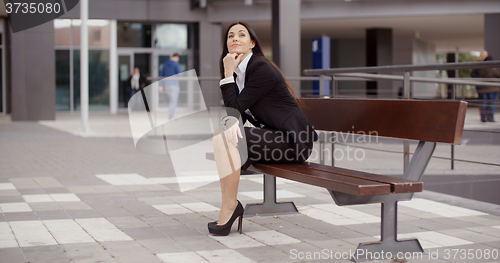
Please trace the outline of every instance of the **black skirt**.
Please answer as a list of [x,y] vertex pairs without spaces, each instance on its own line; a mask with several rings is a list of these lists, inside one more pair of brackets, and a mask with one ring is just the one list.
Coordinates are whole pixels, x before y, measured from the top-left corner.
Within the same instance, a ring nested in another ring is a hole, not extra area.
[[308,148],[300,150],[298,145],[295,140],[282,131],[264,128],[244,127],[244,139],[246,140],[248,155],[248,159],[244,162],[242,153],[240,155],[242,158],[241,162],[242,164],[241,169],[245,170],[254,163],[290,163],[305,162],[311,154],[312,150],[312,140],[310,143]]

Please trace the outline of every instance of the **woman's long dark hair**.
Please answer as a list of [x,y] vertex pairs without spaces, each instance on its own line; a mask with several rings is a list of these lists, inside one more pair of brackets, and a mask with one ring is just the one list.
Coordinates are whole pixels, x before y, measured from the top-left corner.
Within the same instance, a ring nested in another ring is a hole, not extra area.
[[223,61],[224,58],[229,52],[227,45],[227,41],[228,35],[230,28],[235,25],[240,24],[244,26],[248,31],[250,35],[250,39],[254,41],[256,45],[252,48],[253,56],[262,57],[275,67],[276,67],[283,77],[284,80],[288,89],[295,101],[299,106],[299,107],[303,108],[303,104],[298,98],[293,88],[290,84],[286,79],[284,75],[279,68],[279,67],[265,57],[263,52],[259,41],[256,34],[249,24],[245,22],[239,21],[233,23],[228,27],[224,36],[224,42],[221,56],[219,61],[220,75],[221,79],[225,78],[224,66]]

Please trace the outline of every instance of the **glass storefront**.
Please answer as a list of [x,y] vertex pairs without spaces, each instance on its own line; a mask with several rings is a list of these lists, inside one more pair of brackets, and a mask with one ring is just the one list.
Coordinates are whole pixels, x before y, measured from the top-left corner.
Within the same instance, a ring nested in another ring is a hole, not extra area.
[[[4,94],[5,92],[3,83],[4,79],[3,68],[3,57],[4,59],[3,53],[4,49],[3,47],[3,43],[2,39],[3,35],[4,34],[0,33],[0,113],[5,113],[6,111],[4,108],[4,101],[5,97]],[[2,29],[3,29],[3,24],[0,24]]]
[[132,23],[124,22],[117,22],[117,46],[120,47],[151,48],[151,24]]
[[[109,110],[109,50],[89,50],[89,110]],[[73,100],[74,110],[80,110],[80,50],[73,50],[73,73],[74,101]]]
[[[65,19],[56,19],[54,22],[55,33],[56,71],[56,110],[63,111],[79,110],[80,108],[80,29],[81,21],[76,19],[75,20]],[[89,51],[89,110],[109,110],[109,52],[110,30],[109,21],[105,20],[88,20],[88,27]]]
[[70,54],[69,50],[55,50],[56,66],[56,111],[68,111],[71,109],[70,96],[71,98],[70,89]]
[[[190,34],[192,25],[188,24],[164,23],[147,23],[117,22],[117,51],[118,71],[118,87],[117,94],[110,94],[109,79],[109,70],[110,20],[89,20],[89,110],[110,110],[110,96],[117,96],[118,108],[126,108],[130,97],[129,79],[135,67],[139,68],[141,73],[148,77],[158,77],[164,62],[170,58],[175,52],[180,55],[179,63],[183,72],[193,66],[193,54]],[[71,111],[80,109],[80,54],[79,50],[80,40],[80,19],[55,19],[54,24],[55,29],[56,69],[56,110],[61,111]],[[187,96],[181,91],[179,102],[180,107]]]

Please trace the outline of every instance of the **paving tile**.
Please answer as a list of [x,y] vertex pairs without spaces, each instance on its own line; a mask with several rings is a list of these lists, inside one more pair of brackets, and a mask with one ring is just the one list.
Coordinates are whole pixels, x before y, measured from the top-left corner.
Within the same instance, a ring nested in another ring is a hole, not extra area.
[[95,242],[93,243],[71,244],[64,244],[63,246],[68,258],[69,258],[75,262],[82,263],[88,263],[103,262],[109,263],[113,262],[113,263],[117,262],[99,243]]
[[62,210],[54,211],[55,210],[47,211],[36,211],[35,209],[36,213],[36,214],[40,220],[46,220],[65,219],[72,219],[72,218],[67,212]]
[[41,221],[15,221],[13,222],[8,222],[18,242],[20,247],[36,246],[55,245],[58,243],[56,241]]
[[15,203],[24,202],[24,199],[19,195],[15,196],[4,196],[0,197],[0,203]]
[[177,183],[177,178],[175,177],[153,177],[148,179],[156,183],[161,184],[170,184]]
[[415,198],[410,202],[400,202],[399,205],[409,207],[419,210],[432,213],[439,216],[446,217],[453,217],[468,216],[472,216],[485,215],[485,213],[469,209],[463,208],[429,200],[419,198]]
[[102,246],[106,248],[106,251],[112,255],[118,262],[129,263],[127,262],[134,263],[140,262],[157,263],[155,262],[161,263],[162,261],[156,256],[152,253],[146,249],[139,243],[135,241],[122,241],[118,242],[103,242]]
[[148,239],[150,239],[163,238],[167,236],[163,233],[157,230],[152,227],[142,227],[138,228],[127,228],[123,229],[123,232],[135,240]]
[[246,233],[242,235],[236,232],[236,233],[232,232],[234,233],[231,233],[227,236],[219,236],[209,235],[209,237],[215,240],[216,240],[227,247],[232,249],[245,248],[263,246],[265,246],[265,244],[254,239]]
[[246,232],[245,234],[267,245],[273,246],[276,245],[287,244],[296,243],[300,243],[301,241],[274,230],[269,230],[271,231],[266,231]]
[[18,192],[22,195],[30,195],[45,194],[47,193],[45,189],[39,188],[30,188],[28,189],[18,189]]
[[14,248],[18,247],[18,244],[12,231],[8,223],[6,222],[0,222],[0,248]]
[[39,220],[38,216],[35,213],[31,212],[15,212],[13,213],[5,213],[4,216],[7,222],[14,221],[22,221],[35,220]]
[[190,251],[188,252],[167,253],[159,254],[157,254],[158,258],[162,260],[163,262],[168,263],[188,262],[197,263],[204,263],[209,262],[206,260],[201,256],[195,252]]
[[[433,231],[425,231],[427,232],[422,232],[403,234],[398,234],[398,239],[405,239],[418,238],[422,244],[425,249],[438,247],[451,246],[455,246],[473,244],[473,242],[469,241],[459,238],[448,235]],[[376,237],[379,238],[379,236]]]
[[[321,260],[321,250],[317,247],[307,243],[295,243],[291,244],[277,245],[273,247],[283,253],[275,255],[272,259],[280,262],[313,262],[309,260],[314,259],[315,251],[316,253],[317,257],[316,259]],[[308,260],[308,255],[311,255],[311,259],[309,259]],[[333,261],[329,260],[325,262],[331,262]],[[336,259],[334,262],[337,262]]]
[[39,203],[30,203],[29,205],[33,210],[34,211],[54,211],[63,210],[63,208],[61,204],[60,203],[50,202],[41,202]]
[[50,194],[68,194],[72,193],[65,187],[61,188],[44,188],[45,193]]
[[496,241],[498,240],[498,237],[495,237],[487,234],[479,233],[465,229],[451,229],[449,230],[443,230],[437,231],[437,232],[452,236],[466,240],[477,243],[482,243]]
[[192,213],[193,213],[193,211],[189,209],[178,204],[168,204],[166,205],[153,205],[154,208],[158,210],[167,215],[179,214]]
[[[330,224],[339,226],[346,225],[355,225],[374,221],[378,222],[380,219],[368,214],[363,213],[356,211],[354,212],[351,208],[351,211],[343,209],[343,211],[346,211],[346,216],[341,215],[341,212],[332,213],[325,210],[314,207],[299,207],[299,212],[309,217],[317,219]],[[362,221],[359,219],[362,217],[355,217],[359,213],[363,214],[363,218],[366,218]]]
[[92,187],[98,192],[101,193],[112,193],[121,192],[123,191],[115,186],[111,185],[96,185]]
[[293,262],[286,253],[279,248],[274,247],[270,246],[262,246],[258,247],[248,248],[236,249],[235,251],[252,260],[256,262],[279,262],[277,263]]
[[475,232],[480,233],[481,233],[493,236],[498,237],[500,238],[500,229],[496,228],[497,227],[483,226],[480,226],[476,227],[470,227],[465,229],[470,230]]
[[38,194],[36,195],[23,195],[23,199],[28,203],[33,203],[50,202],[54,202],[52,198],[47,194]]
[[24,212],[28,212],[33,211],[30,206],[26,203],[22,202],[19,202],[15,203],[0,203],[0,211],[4,213]]
[[81,201],[75,194],[71,193],[67,193],[63,194],[49,194],[50,197],[56,202],[77,202]]
[[196,252],[196,253],[212,263],[225,263],[229,261],[234,262],[243,263],[247,263],[254,262],[254,261],[248,258],[233,250],[227,249],[224,249],[220,250],[197,251]]
[[[155,228],[157,229],[168,236],[174,238],[183,237],[183,236],[192,238],[194,237],[205,236],[206,234],[200,232],[193,228],[180,223],[176,225],[158,226]],[[208,230],[206,230],[207,232],[208,234]]]
[[498,225],[499,221],[498,219],[493,219],[482,216],[470,216],[466,217],[461,217],[456,219],[474,223],[477,225],[486,226],[494,226]]
[[95,194],[93,193],[98,193],[98,192],[94,187],[90,186],[70,186],[66,188],[73,193],[78,194],[86,194],[90,193]]
[[[161,237],[163,238],[147,239],[137,240],[138,244],[139,243],[149,251],[150,251],[154,254],[169,253],[173,253],[178,252],[185,251],[188,249],[187,248],[173,239],[169,237]],[[219,246],[222,247],[222,245]]]
[[[209,236],[208,231],[206,233],[199,233],[198,235],[186,236],[180,236],[172,237],[178,244],[182,245],[185,249],[190,251],[205,250],[211,250],[226,249],[228,247]],[[165,252],[177,252],[169,250]]]
[[180,223],[176,220],[164,214],[159,214],[161,215],[137,215],[138,218],[142,221],[143,221],[149,225],[156,227],[167,226],[173,226],[182,225],[182,223]]
[[27,247],[23,247],[22,250],[26,258],[26,262],[41,262],[62,263],[66,263],[71,261],[64,252],[63,246],[57,245],[51,245],[49,246],[41,246]]
[[180,205],[186,208],[195,212],[203,212],[220,211],[220,209],[219,208],[203,202],[199,202],[195,203],[184,203]]
[[62,202],[58,204],[62,207],[61,208],[67,211],[70,210],[89,210],[93,208],[89,206],[89,205],[83,202]]
[[28,203],[52,202],[76,202],[81,200],[74,194],[72,193],[66,193],[64,194],[47,194],[27,195],[23,195],[24,200]]
[[19,249],[16,242],[16,247],[4,248],[0,248],[0,262],[12,263],[19,262],[26,262],[22,251],[20,247]]
[[[283,198],[295,198],[306,197],[303,195],[299,194],[286,190],[277,190],[277,197],[278,199]],[[263,199],[263,191],[261,190],[259,191],[245,191],[239,192],[239,194],[247,196],[253,199]]]
[[129,185],[138,185],[157,184],[157,183],[137,174],[99,174],[95,176],[112,185],[118,186]]
[[33,179],[29,178],[10,178],[11,183],[17,188],[15,189],[37,189],[41,188]]
[[42,188],[52,188],[65,187],[61,184],[55,179],[51,177],[34,177],[33,180],[34,181]]
[[63,219],[61,220],[46,220],[42,221],[49,231],[59,244],[83,243],[94,242],[96,241],[84,231],[81,226],[77,224],[74,220],[70,219]]
[[18,190],[1,190],[0,193],[0,197],[17,196],[21,194]]
[[76,222],[88,233],[96,240],[101,242],[104,241],[116,241],[133,240],[131,238],[121,231],[108,221],[103,218],[88,218],[86,219],[75,219]]
[[0,183],[0,190],[16,190],[15,186],[11,183]]
[[352,244],[340,239],[327,239],[329,240],[313,241],[307,242],[321,249],[325,249],[333,251],[334,253],[339,252],[348,252],[351,250],[355,249]]
[[132,217],[110,217],[106,218],[106,219],[118,228],[121,229],[130,228],[134,228],[149,227],[149,225],[145,222],[141,220],[136,217],[130,216]]

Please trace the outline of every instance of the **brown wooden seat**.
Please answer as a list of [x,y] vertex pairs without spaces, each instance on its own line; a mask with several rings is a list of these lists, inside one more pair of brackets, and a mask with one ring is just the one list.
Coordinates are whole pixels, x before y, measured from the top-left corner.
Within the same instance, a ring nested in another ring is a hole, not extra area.
[[421,192],[423,189],[423,183],[417,181],[388,176],[369,173],[323,165],[313,163],[293,164],[274,164],[256,163],[248,169],[256,172],[266,174],[270,174],[278,177],[321,187],[328,189],[359,196],[384,195],[392,193],[406,193]]

